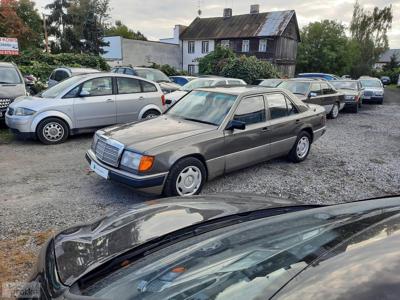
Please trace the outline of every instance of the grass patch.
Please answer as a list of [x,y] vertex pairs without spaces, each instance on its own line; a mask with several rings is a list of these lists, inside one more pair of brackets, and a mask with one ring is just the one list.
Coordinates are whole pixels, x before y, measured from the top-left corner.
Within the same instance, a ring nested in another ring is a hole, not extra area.
[[[397,84],[389,84],[391,85],[386,85],[385,88],[392,89],[397,89],[397,87],[398,89]],[[400,88],[399,89],[400,91]]]
[[8,144],[12,142],[14,138],[13,134],[7,129],[3,128],[0,128],[0,144]]
[[0,240],[0,296],[2,293],[1,289],[2,287],[2,283],[9,282],[22,282],[28,279],[33,266],[36,262],[39,247],[54,233],[52,230],[41,232],[37,232],[30,235],[21,235],[11,240]]

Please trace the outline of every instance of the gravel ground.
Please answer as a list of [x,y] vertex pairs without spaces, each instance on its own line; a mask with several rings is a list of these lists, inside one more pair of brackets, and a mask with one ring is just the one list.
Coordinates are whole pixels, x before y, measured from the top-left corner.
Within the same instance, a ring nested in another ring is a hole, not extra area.
[[[386,94],[386,103],[382,105],[364,105],[359,114],[341,114],[337,120],[328,120],[327,133],[314,144],[307,160],[299,164],[293,164],[284,159],[275,160],[224,176],[206,184],[203,193],[210,193],[230,191],[247,192],[278,196],[285,198],[294,198],[311,203],[322,203],[326,201],[347,201],[391,194],[400,193],[400,90],[388,90]],[[134,203],[150,199],[154,197],[138,193],[124,186],[103,180],[89,171],[84,155],[91,142],[91,134],[72,138],[64,144],[55,146],[46,146],[34,141],[22,141],[7,137],[4,128],[0,133],[0,223],[0,240],[10,240],[20,235],[59,229],[97,217],[109,210],[124,208]]]

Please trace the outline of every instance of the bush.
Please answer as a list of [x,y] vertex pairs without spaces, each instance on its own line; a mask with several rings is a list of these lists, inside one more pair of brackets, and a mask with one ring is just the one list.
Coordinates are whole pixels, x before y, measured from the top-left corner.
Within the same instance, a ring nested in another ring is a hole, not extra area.
[[248,83],[248,84],[252,84],[256,79],[260,79],[275,78],[279,77],[279,73],[275,66],[270,63],[266,61],[262,61],[258,59],[254,56],[248,57],[243,55],[232,59],[226,63],[219,75],[226,77],[238,78],[242,79]]
[[386,76],[390,77],[391,81],[391,83],[396,84],[400,75],[400,67],[397,68],[389,70],[375,71],[373,74],[374,77],[378,77],[379,78],[382,76]]
[[102,57],[96,55],[86,54],[65,53],[55,54],[46,53],[39,50],[27,50],[29,51],[24,51],[18,56],[0,56],[0,61],[7,61],[16,63],[23,74],[32,74],[40,80],[46,82],[51,73],[55,68],[63,66],[74,67],[83,67],[92,68],[100,70],[109,71],[110,68],[106,62]]
[[186,75],[187,75],[187,72],[178,70],[174,67],[167,64],[161,65],[154,63],[152,63],[151,68],[157,69],[161,71],[167,75],[168,76]]
[[249,57],[244,55],[238,56],[229,48],[218,46],[215,50],[202,58],[199,59],[199,70],[200,74],[209,75],[213,75],[236,78],[242,79],[251,85],[256,79],[278,78],[280,74],[274,65],[266,61],[259,60],[254,56]]

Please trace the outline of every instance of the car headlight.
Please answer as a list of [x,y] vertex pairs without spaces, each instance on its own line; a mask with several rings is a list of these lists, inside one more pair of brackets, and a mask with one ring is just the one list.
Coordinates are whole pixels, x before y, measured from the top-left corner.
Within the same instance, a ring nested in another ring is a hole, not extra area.
[[344,97],[346,98],[344,99],[349,100],[354,100],[355,98],[355,96],[351,96],[349,95]]
[[154,160],[154,156],[148,156],[125,150],[122,157],[121,161],[121,165],[129,170],[139,171],[142,172],[150,170],[153,165]]
[[383,92],[381,91],[375,91],[374,94],[378,96],[382,96],[383,94]]
[[14,111],[14,115],[19,116],[27,116],[32,115],[36,113],[36,111],[26,108],[20,107],[16,107]]

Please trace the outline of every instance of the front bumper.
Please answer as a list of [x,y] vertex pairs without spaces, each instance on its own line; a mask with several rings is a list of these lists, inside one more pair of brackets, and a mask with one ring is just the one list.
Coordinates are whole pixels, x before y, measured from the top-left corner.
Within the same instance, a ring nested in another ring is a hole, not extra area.
[[147,193],[157,194],[161,194],[163,190],[164,184],[168,174],[168,172],[161,173],[150,175],[138,175],[130,173],[126,171],[115,168],[105,164],[97,159],[93,151],[91,149],[86,152],[86,159],[90,165],[92,161],[108,171],[108,176],[110,180],[124,184]]
[[31,124],[33,119],[32,116],[10,116],[6,114],[5,117],[5,124],[15,132],[24,133],[31,133]]
[[383,95],[377,96],[379,95],[375,95],[371,96],[363,96],[362,99],[363,102],[370,102],[383,101],[384,97]]

